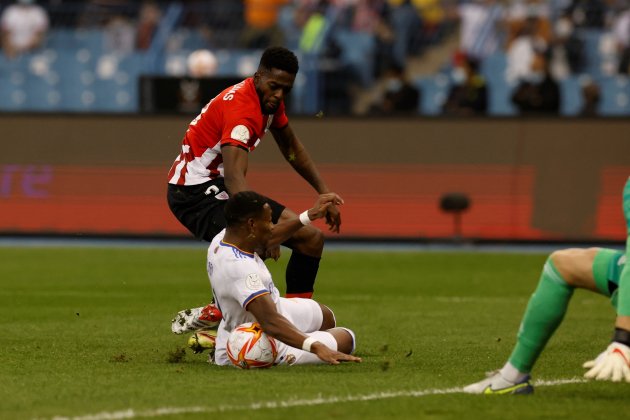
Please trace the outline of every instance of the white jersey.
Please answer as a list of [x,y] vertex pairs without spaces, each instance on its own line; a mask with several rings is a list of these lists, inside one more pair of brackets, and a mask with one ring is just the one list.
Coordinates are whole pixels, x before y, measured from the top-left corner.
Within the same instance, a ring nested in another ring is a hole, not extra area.
[[[293,298],[289,299],[283,298],[274,284],[271,275],[263,261],[257,254],[244,251],[233,245],[223,241],[225,229],[214,237],[208,249],[207,268],[216,304],[224,316],[218,328],[214,363],[220,365],[231,365],[226,352],[227,341],[231,331],[240,324],[257,321],[253,315],[246,310],[247,305],[256,298],[268,294],[274,303],[279,313],[286,318],[298,329],[308,335],[312,335],[329,347],[336,350],[337,342],[329,332],[320,331],[323,319],[322,310],[318,303],[310,299]],[[314,354],[293,348],[277,340],[278,353],[275,363],[293,364],[323,363]]]
[[223,242],[225,229],[214,237],[208,249],[207,268],[215,301],[224,316],[218,328],[216,360],[217,364],[226,364],[230,363],[225,353],[225,349],[229,332],[239,325],[248,322],[256,322],[255,317],[245,309],[248,304],[257,297],[268,294],[279,309],[280,294],[273,282],[272,277],[262,259],[255,253],[251,253],[241,250],[234,245]]

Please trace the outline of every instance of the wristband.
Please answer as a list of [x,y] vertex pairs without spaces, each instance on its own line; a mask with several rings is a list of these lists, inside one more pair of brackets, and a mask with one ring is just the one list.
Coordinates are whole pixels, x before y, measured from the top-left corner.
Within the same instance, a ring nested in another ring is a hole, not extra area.
[[308,210],[303,212],[299,215],[299,219],[302,224],[305,225],[305,226],[310,224],[311,222],[311,221],[308,215]]
[[630,347],[630,331],[628,331],[624,329],[619,328],[615,328],[615,330],[612,341],[620,343]]
[[308,336],[304,341],[302,345],[302,350],[309,352],[311,352],[311,347],[313,343],[317,341],[314,337]]

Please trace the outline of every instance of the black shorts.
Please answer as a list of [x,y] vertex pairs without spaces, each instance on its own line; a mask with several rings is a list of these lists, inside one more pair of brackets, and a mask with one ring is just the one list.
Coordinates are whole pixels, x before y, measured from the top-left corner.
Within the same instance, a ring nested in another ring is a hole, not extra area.
[[[199,185],[187,186],[168,184],[167,199],[169,207],[177,219],[198,239],[210,242],[218,233],[226,227],[226,221],[224,213],[224,206],[228,197],[223,178],[219,178]],[[267,199],[272,211],[272,223],[277,223],[285,206],[271,199]]]

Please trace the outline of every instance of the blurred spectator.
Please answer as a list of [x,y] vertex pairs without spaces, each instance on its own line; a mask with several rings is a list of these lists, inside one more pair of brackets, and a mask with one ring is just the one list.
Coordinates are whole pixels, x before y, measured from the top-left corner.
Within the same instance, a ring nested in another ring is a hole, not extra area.
[[244,7],[245,27],[241,35],[240,45],[244,48],[261,49],[273,45],[282,45],[284,40],[283,33],[277,23],[278,19],[279,9],[290,2],[290,0],[244,0]]
[[[370,64],[370,68],[374,68],[373,74],[367,76],[363,75],[364,80],[368,80],[375,76],[380,76],[391,64],[394,59],[392,58],[395,39],[395,34],[391,27],[388,19],[389,15],[389,7],[385,0],[347,0],[340,8],[341,12],[338,21],[338,25],[353,32],[366,34],[372,38],[375,42],[374,53],[374,62]],[[404,58],[405,53],[401,53],[400,61],[404,64]]]
[[627,75],[630,74],[630,7],[626,6],[615,18],[612,25],[612,33],[614,37],[619,57],[618,73]]
[[601,29],[605,27],[608,8],[605,0],[574,0],[568,11],[572,14],[573,22],[579,27]]
[[116,54],[125,55],[133,53],[135,45],[136,30],[130,19],[123,15],[114,15],[106,24],[103,31],[105,50]]
[[[240,48],[244,25],[244,1],[226,0],[188,0],[182,3],[183,7],[182,15],[178,25],[181,28],[185,28],[193,31],[205,42],[204,46],[213,48],[230,49]],[[158,1],[158,4],[165,10],[167,2]],[[173,45],[173,51],[181,47]],[[202,45],[194,45],[195,48]]]
[[512,96],[512,102],[516,105],[519,110],[521,115],[558,115],[560,108],[560,89],[558,83],[552,78],[549,67],[547,57],[541,53],[537,53],[532,62],[532,70],[528,78],[521,81],[516,88]]
[[556,79],[561,79],[566,77],[570,74],[574,74],[582,72],[584,68],[584,44],[575,30],[570,14],[564,11],[554,23],[553,29],[554,33],[554,39],[552,42],[552,54],[551,63],[552,73]]
[[517,83],[521,80],[527,80],[531,79],[533,71],[533,62],[536,54],[547,50],[548,46],[547,41],[542,37],[537,35],[537,31],[539,20],[536,16],[527,18],[520,28],[518,34],[510,44],[506,52],[507,58],[506,78],[509,84]]
[[2,49],[7,57],[13,58],[22,53],[31,51],[40,47],[44,40],[48,29],[49,23],[48,17],[46,11],[33,0],[18,0],[16,3],[5,8],[0,18],[0,23],[2,43]]
[[136,41],[136,49],[141,50],[148,50],[158,27],[162,16],[162,13],[158,5],[153,1],[145,1],[142,5],[139,14]]
[[301,51],[309,53],[314,52],[318,52],[324,46],[320,45],[323,40],[323,33],[329,21],[327,14],[329,3],[325,0],[318,0],[317,2],[302,5],[296,12],[297,25],[303,27],[299,42],[299,47]]
[[82,11],[80,14],[78,21],[78,26],[86,28],[100,28],[106,25],[116,16],[130,16],[135,8],[135,3],[124,0],[86,0],[88,1],[77,2],[77,5],[82,5]]
[[553,37],[553,32],[551,20],[551,9],[547,1],[539,0],[518,0],[513,2],[508,11],[508,17],[507,15],[509,29],[508,34],[507,45],[509,46],[514,39],[520,35],[524,26],[530,26],[532,33],[535,37],[544,40],[548,45]]
[[382,100],[371,106],[370,113],[374,115],[412,115],[417,113],[420,99],[420,91],[408,81],[402,68],[394,65],[387,70],[384,75],[385,83],[385,91],[382,97]]
[[445,2],[438,0],[414,0],[414,4],[420,15],[423,23],[422,36],[424,38],[424,42],[431,44],[439,41],[442,36],[443,24],[446,18],[446,12],[442,4]]
[[453,72],[453,85],[450,90],[446,101],[443,107],[443,114],[453,116],[461,116],[484,115],[487,110],[487,89],[485,80],[479,72],[479,62],[462,54],[456,57]]
[[589,117],[598,116],[599,112],[599,105],[601,98],[601,91],[599,86],[595,83],[589,80],[582,84],[582,91],[583,105],[581,110],[578,116],[585,117]]
[[476,0],[459,5],[458,12],[460,22],[460,49],[466,56],[480,60],[493,54],[502,48],[502,27],[506,15],[505,9],[499,1],[495,0]]
[[411,0],[389,0],[390,9],[389,16],[389,25],[393,34],[393,38],[391,48],[391,53],[393,64],[397,66],[404,67],[406,63],[407,57],[414,43],[422,29],[422,22],[417,10],[413,5]]
[[345,13],[347,16],[346,18],[349,22],[349,28],[353,31],[360,32],[364,32],[376,34],[382,24],[382,17],[384,12],[385,4],[384,0],[352,0],[351,4],[346,2]]

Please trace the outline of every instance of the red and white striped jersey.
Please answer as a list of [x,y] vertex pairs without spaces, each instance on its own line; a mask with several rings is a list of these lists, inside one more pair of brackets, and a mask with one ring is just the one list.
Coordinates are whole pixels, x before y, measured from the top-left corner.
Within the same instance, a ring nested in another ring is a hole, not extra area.
[[251,152],[257,147],[261,139],[270,127],[281,128],[289,124],[283,101],[274,115],[263,115],[252,77],[227,88],[214,98],[203,108],[201,112],[190,124],[183,140],[182,149],[172,166],[168,175],[168,183],[179,185],[197,185],[224,176],[223,159],[221,149],[221,145],[231,145],[243,148]]

